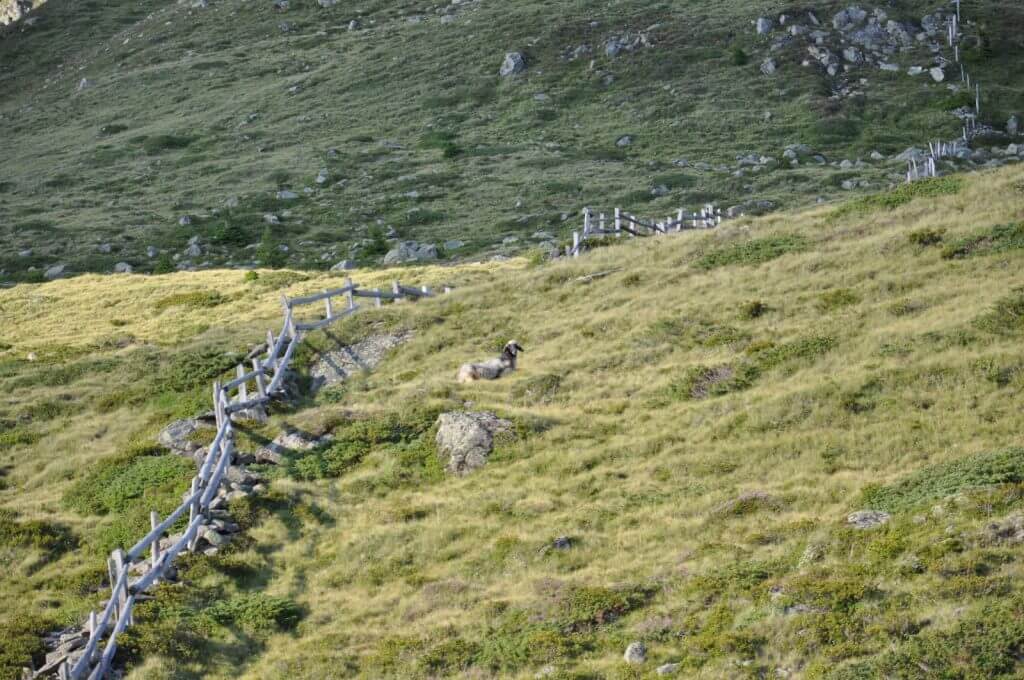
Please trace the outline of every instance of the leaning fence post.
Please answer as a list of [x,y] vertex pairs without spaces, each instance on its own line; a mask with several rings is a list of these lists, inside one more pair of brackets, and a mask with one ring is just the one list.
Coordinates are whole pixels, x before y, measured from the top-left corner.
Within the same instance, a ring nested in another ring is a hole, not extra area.
[[127,585],[127,578],[119,589],[118,587],[118,581],[120,581],[122,572],[126,569],[124,549],[119,548],[112,551],[113,570],[117,580],[112,585],[112,597],[117,599],[118,619],[122,615],[127,615],[129,624],[131,621],[131,612],[124,613],[124,608],[128,598]]
[[392,291],[395,296],[395,301],[398,302],[402,296],[401,289],[399,281],[395,280],[392,284]]
[[573,240],[572,251],[573,257],[578,257],[579,255],[580,237],[578,231],[573,231]]
[[[160,536],[158,535],[154,537],[151,547],[151,567],[156,568],[159,562],[160,556]],[[151,530],[155,530],[159,524],[159,514],[154,510],[150,512]]]
[[[238,395],[237,399],[239,403],[246,402],[248,397],[247,388],[247,382],[242,382],[238,387]],[[236,378],[242,378],[245,374],[245,369],[243,365],[239,364],[236,369]]]
[[325,297],[325,307],[326,319],[330,319],[333,318],[332,302],[330,297]]
[[[189,510],[189,527],[191,527],[195,519],[198,515],[200,511],[199,484],[198,476],[192,479],[190,491],[191,500]],[[198,532],[188,542],[187,548],[190,552],[195,550],[198,542]],[[211,451],[209,455],[218,455]]]
[[266,385],[263,365],[260,359],[257,357],[253,359],[253,368],[256,375],[255,380],[258,394],[261,399],[267,397],[266,389]]
[[213,384],[213,395],[214,413],[218,429],[223,425],[223,414],[221,410],[221,401],[220,397],[221,385],[220,381],[215,381]]
[[350,310],[355,308],[354,295],[354,286],[351,278],[347,276],[346,280],[347,293],[347,297],[348,309]]
[[383,302],[380,296],[381,292],[379,288],[373,288],[373,292],[377,294],[375,298],[375,307],[382,307]]
[[614,218],[615,222],[614,224],[615,236],[617,238],[621,238],[622,233],[621,230],[621,213],[620,208],[615,208]]

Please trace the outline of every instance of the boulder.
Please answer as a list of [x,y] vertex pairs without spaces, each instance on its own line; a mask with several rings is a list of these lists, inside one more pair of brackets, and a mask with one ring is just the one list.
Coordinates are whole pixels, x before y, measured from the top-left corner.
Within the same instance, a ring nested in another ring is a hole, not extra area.
[[619,137],[616,141],[616,146],[622,148],[628,147],[632,145],[633,140],[632,136],[628,135],[624,135]]
[[436,437],[437,455],[448,473],[463,476],[485,465],[488,457],[492,451],[495,437],[499,435],[512,435],[512,425],[509,421],[498,418],[495,414],[487,412],[449,412],[440,415],[437,422],[438,429]]
[[356,268],[356,264],[351,260],[346,259],[339,262],[334,265],[330,268],[330,271],[335,272],[346,271],[351,270]]
[[125,274],[134,272],[132,265],[126,262],[117,262],[114,267],[114,273],[120,273]]
[[763,61],[760,68],[761,71],[764,75],[769,76],[773,75],[776,71],[778,66],[776,60],[773,58],[768,58]]
[[384,256],[383,264],[390,265],[412,262],[420,262],[436,260],[439,256],[437,246],[433,244],[421,244],[414,241],[405,241],[399,243]]
[[506,54],[503,62],[500,68],[499,74],[503,77],[508,77],[516,75],[525,71],[527,67],[525,58],[520,52],[511,52]]
[[867,12],[861,8],[856,6],[850,6],[834,15],[833,20],[833,27],[837,30],[844,32],[849,30],[861,24],[867,18]]
[[190,418],[175,421],[166,426],[157,436],[157,443],[179,455],[190,455],[200,446],[195,442],[191,440],[192,436],[201,429],[207,427],[197,419]]
[[46,269],[43,276],[48,280],[53,280],[64,276],[67,268],[65,264],[56,264]]
[[632,664],[641,664],[645,662],[647,650],[645,645],[641,641],[636,641],[629,644],[625,652],[623,657],[626,662]]
[[773,28],[773,21],[766,17],[759,17],[755,23],[757,35],[764,35],[770,33]]
[[451,251],[460,249],[466,244],[462,241],[457,239],[453,239],[444,242],[443,246],[446,251]]
[[865,510],[852,513],[847,517],[847,523],[857,529],[871,529],[882,525],[889,521],[890,515],[884,512],[875,510]]

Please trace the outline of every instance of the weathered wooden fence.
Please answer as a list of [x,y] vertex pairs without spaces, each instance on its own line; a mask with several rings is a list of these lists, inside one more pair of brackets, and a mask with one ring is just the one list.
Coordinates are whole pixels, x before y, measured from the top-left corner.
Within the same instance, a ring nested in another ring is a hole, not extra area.
[[[979,128],[978,121],[980,117],[981,101],[981,92],[980,83],[974,81],[974,109],[963,117],[962,138],[946,142],[929,142],[929,153],[920,162],[915,158],[909,158],[906,179],[908,183],[927,178],[938,176],[937,161],[943,158],[957,155],[975,135],[985,131],[983,126]],[[972,89],[971,77],[961,59],[960,46],[963,36],[961,29],[962,16],[960,0],[954,0],[956,12],[947,19],[947,38],[948,46],[953,49],[953,62],[960,67],[961,82],[969,94]],[[941,63],[948,63],[945,59],[940,57]]]
[[665,220],[644,220],[615,208],[607,225],[605,212],[596,214],[588,207],[583,209],[583,222],[582,231],[576,229],[572,233],[572,244],[565,247],[565,256],[576,257],[587,247],[587,241],[608,238],[620,238],[624,235],[631,238],[639,238],[679,232],[684,230],[713,228],[722,222],[722,211],[711,204],[706,204],[699,212],[689,212],[679,209],[675,215],[667,216]]
[[[107,676],[117,650],[117,638],[132,622],[133,607],[137,602],[151,597],[143,594],[163,579],[181,551],[196,551],[202,527],[211,520],[211,512],[226,504],[218,492],[235,457],[234,421],[248,418],[282,391],[285,374],[305,333],[325,327],[358,311],[357,298],[370,298],[378,308],[386,301],[431,297],[435,294],[426,287],[409,287],[394,281],[391,291],[367,290],[347,279],[343,287],[299,298],[283,298],[284,318],[282,329],[277,336],[268,330],[265,346],[250,354],[251,366],[238,365],[234,380],[214,383],[212,393],[217,432],[181,504],[162,520],[155,511],[150,514],[151,530],[130,548],[114,550],[107,562],[111,595],[101,612],[90,612],[85,635],[69,639],[32,678],[55,674],[63,680],[98,680]],[[324,309],[323,318],[307,321],[298,319],[297,309],[322,302]],[[184,530],[162,545],[162,539],[187,518]]]

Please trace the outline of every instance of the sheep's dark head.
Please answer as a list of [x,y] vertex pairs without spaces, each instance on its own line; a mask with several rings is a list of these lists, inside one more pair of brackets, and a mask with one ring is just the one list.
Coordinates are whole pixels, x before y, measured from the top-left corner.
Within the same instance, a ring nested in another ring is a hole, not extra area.
[[505,345],[504,352],[514,357],[520,352],[526,352],[515,340],[511,340]]

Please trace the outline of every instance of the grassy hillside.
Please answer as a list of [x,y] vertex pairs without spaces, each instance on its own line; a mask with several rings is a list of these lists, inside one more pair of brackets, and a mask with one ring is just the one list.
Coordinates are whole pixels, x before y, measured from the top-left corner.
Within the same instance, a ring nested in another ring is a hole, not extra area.
[[[238,265],[267,259],[251,249],[267,228],[264,214],[277,215],[270,244],[290,246],[284,262],[294,268],[325,268],[345,258],[375,263],[383,253],[377,231],[430,242],[465,241],[447,257],[522,250],[538,229],[565,237],[568,218],[586,205],[658,215],[712,201],[727,206],[762,200],[787,208],[841,196],[844,181],[885,188],[906,167],[891,157],[911,145],[959,135],[961,123],[948,112],[971,99],[954,87],[906,75],[907,67],[935,61],[925,45],[892,57],[902,70],[895,74],[867,65],[830,79],[818,66],[806,66],[806,39],[782,42],[783,30],[758,38],[751,22],[760,15],[787,13],[806,27],[809,8],[826,24],[845,3],[821,1],[801,6],[728,0],[418,4],[398,1],[352,0],[323,9],[314,0],[294,0],[280,13],[266,0],[210,0],[207,4],[164,0],[52,1],[35,12],[37,22],[0,40],[3,139],[0,143],[0,281],[38,280],[52,264],[66,263],[69,272],[110,272],[119,261],[145,272],[177,266]],[[965,58],[972,73],[985,84],[984,120],[1002,128],[1011,112],[1024,110],[1024,98],[1016,81],[1024,13],[1002,1],[980,0],[967,7]],[[784,146],[807,144],[827,159],[735,176],[737,155],[754,153],[781,160]],[[942,3],[906,0],[884,7],[895,20],[917,22]],[[529,69],[515,78],[498,77],[507,51],[522,51]],[[604,47],[611,38],[635,39],[642,34],[650,45],[609,57]],[[775,76],[764,76],[759,67],[768,56],[779,62]],[[201,256],[183,255],[192,237],[200,239]],[[294,190],[300,198],[278,201],[277,190]],[[842,169],[832,164],[860,159],[865,165]],[[625,134],[634,140],[627,148],[615,144]],[[870,160],[874,150],[889,160]]]
[[[925,678],[1018,678],[1022,668],[1024,451],[1020,447],[1024,293],[1018,275],[1024,256],[1024,170],[1015,169],[931,182],[845,204],[732,223],[718,230],[603,248],[576,261],[539,266],[511,263],[409,272],[410,279],[461,284],[450,297],[355,315],[325,336],[312,336],[303,363],[314,361],[316,348],[397,327],[416,331],[377,371],[297,405],[244,437],[249,448],[287,428],[334,433],[335,442],[270,471],[270,490],[262,499],[232,507],[247,533],[218,556],[184,563],[181,586],[165,586],[125,639],[131,678],[493,677],[652,678],[657,665],[680,663],[680,677]],[[12,567],[0,577],[0,595],[27,601],[0,617],[6,664],[32,650],[33,631],[79,614],[101,597],[102,553],[182,489],[188,474],[142,445],[167,418],[200,407],[222,352],[244,350],[276,316],[276,289],[316,290],[325,280],[290,281],[281,272],[245,282],[241,273],[223,271],[153,277],[87,278],[3,291],[0,306],[17,329],[4,356],[2,545]],[[515,422],[517,439],[502,443],[484,468],[465,478],[446,478],[435,458],[432,425],[438,411],[490,409]],[[457,385],[453,373],[460,362],[490,354],[512,336],[528,348],[517,374],[496,383]],[[856,529],[846,516],[861,510],[885,511],[892,519],[875,529]],[[621,655],[633,640],[647,644],[647,663],[627,666]],[[82,344],[60,334],[73,324],[81,328]],[[619,270],[586,283],[581,276]]]

